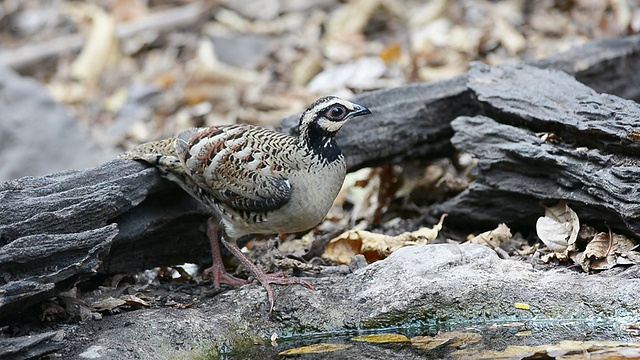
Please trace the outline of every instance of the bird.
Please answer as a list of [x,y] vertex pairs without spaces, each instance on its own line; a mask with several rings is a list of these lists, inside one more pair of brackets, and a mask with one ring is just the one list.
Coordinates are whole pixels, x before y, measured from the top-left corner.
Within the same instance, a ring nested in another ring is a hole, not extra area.
[[121,157],[127,159],[142,160],[158,168],[163,177],[178,184],[182,189],[201,202],[211,213],[206,226],[212,253],[213,265],[203,271],[203,276],[212,276],[215,289],[225,284],[235,287],[247,284],[247,280],[235,277],[225,271],[220,252],[219,241],[253,274],[267,291],[270,313],[274,310],[275,298],[271,284],[301,284],[313,290],[312,284],[298,278],[287,278],[282,272],[266,273],[259,269],[240,249],[236,243],[239,239],[260,234],[295,233],[309,230],[317,225],[325,218],[342,186],[346,173],[345,158],[335,139],[336,133],[348,122],[356,117],[372,114],[368,108],[335,96],[326,96],[315,101],[299,116],[298,137],[257,126],[245,124],[221,125],[187,129],[170,138],[138,145]]

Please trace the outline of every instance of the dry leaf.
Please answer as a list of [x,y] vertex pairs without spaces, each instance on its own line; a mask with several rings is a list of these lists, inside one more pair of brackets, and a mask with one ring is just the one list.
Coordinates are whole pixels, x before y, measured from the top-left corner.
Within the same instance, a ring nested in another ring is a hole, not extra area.
[[396,236],[384,235],[361,230],[350,230],[331,240],[326,247],[322,258],[335,262],[344,264],[348,264],[353,256],[357,254],[363,254],[369,263],[385,258],[400,247],[412,245],[424,245],[435,239],[442,227],[446,214],[441,216],[439,223],[432,228],[423,227],[413,232],[406,232]]
[[462,347],[479,342],[482,338],[481,334],[470,332],[450,332],[444,334],[453,340],[446,346],[453,347]]
[[622,253],[617,259],[617,264],[621,265],[625,265],[640,264],[640,252],[634,251],[627,251],[629,252]]
[[538,219],[536,226],[537,235],[548,248],[556,253],[565,254],[569,251],[575,251],[575,243],[580,227],[578,216],[563,200],[553,207],[545,207],[545,216]]
[[259,76],[257,72],[240,68],[225,64],[219,61],[216,54],[213,42],[208,40],[200,40],[198,45],[194,67],[191,73],[196,78],[202,81],[206,80],[213,83],[220,84],[250,84],[254,83],[258,80]]
[[503,242],[510,240],[512,237],[509,227],[503,223],[499,224],[497,228],[493,230],[485,232],[469,240],[470,243],[490,246],[492,248],[499,248]]
[[419,28],[429,24],[440,17],[446,14],[446,11],[448,7],[448,0],[432,0],[419,5],[408,14],[409,18],[408,22],[411,28]]
[[606,257],[609,253],[611,249],[613,240],[611,232],[607,233],[601,232],[596,234],[594,238],[587,244],[584,254],[585,258],[590,258],[601,259]]
[[[547,344],[535,346],[516,346],[510,345],[503,351],[496,351],[490,350],[481,352],[475,355],[477,359],[487,359],[504,358],[515,359],[532,358],[535,354],[535,358],[552,358],[573,359],[572,355],[577,354],[576,359],[615,359],[629,359],[636,358],[640,353],[640,344],[636,343],[628,343],[612,341],[588,341],[584,342],[567,340],[556,344]],[[597,356],[601,354],[607,354],[604,356]],[[629,357],[628,355],[634,355]]]
[[319,343],[321,344],[316,344],[287,350],[283,351],[278,354],[280,356],[290,355],[311,354],[318,354],[337,351],[346,349],[351,347],[353,345],[345,344]]
[[527,43],[526,39],[522,33],[521,33],[509,23],[509,22],[502,18],[498,18],[496,21],[494,31],[495,31],[494,36],[498,38],[507,51],[512,55],[514,55],[520,52],[526,48]]
[[373,343],[390,343],[407,342],[411,342],[405,335],[399,334],[371,334],[369,335],[357,336],[350,339],[352,341],[364,342]]
[[386,47],[377,54],[383,60],[386,65],[390,65],[398,61],[400,57],[401,53],[401,47],[398,42],[394,42]]
[[631,131],[627,136],[627,138],[633,141],[640,141],[640,131]]
[[585,272],[592,270],[606,270],[618,265],[631,265],[640,263],[640,254],[633,250],[638,246],[634,242],[623,235],[602,232],[595,235],[588,245],[584,252],[576,254],[573,259],[576,264],[580,265]]
[[128,97],[128,89],[124,87],[121,87],[103,101],[103,108],[107,111],[113,112],[117,112],[122,106],[126,104]]
[[426,351],[433,350],[448,343],[452,340],[446,337],[430,336],[418,336],[410,339],[413,346]]
[[97,302],[89,304],[93,310],[100,312],[105,311],[109,311],[126,304],[126,301],[122,299],[118,299],[113,297],[107,297],[109,298],[102,299]]
[[292,84],[299,86],[304,86],[308,84],[311,79],[319,73],[322,69],[322,57],[320,53],[316,51],[310,51],[297,62],[294,66],[292,70]]
[[326,25],[326,34],[327,38],[335,38],[343,40],[362,34],[367,24],[375,12],[381,5],[381,0],[356,0],[350,2],[339,8],[333,13]]
[[173,300],[167,300],[164,305],[167,306],[173,307],[179,309],[183,309],[190,308],[194,306],[194,303],[179,303]]
[[92,84],[96,82],[110,61],[120,57],[115,30],[115,21],[105,12],[98,6],[86,4],[74,4],[70,10],[91,18],[92,22],[91,31],[87,38],[84,46],[80,53],[72,65],[72,73],[76,78]]
[[612,254],[611,255],[601,259],[590,259],[589,264],[589,269],[599,271],[603,270],[607,270],[612,268],[617,265],[618,265],[617,256],[616,256]]
[[446,332],[444,333],[440,333],[434,336],[418,336],[411,339],[412,346],[416,347],[423,350],[432,350],[438,347],[446,345],[450,347],[459,347],[476,343],[482,339],[482,335],[477,333],[457,332]]
[[387,71],[387,66],[380,57],[362,57],[354,61],[327,68],[318,74],[308,83],[307,88],[316,93],[327,93],[339,91],[345,88],[368,89],[379,87],[378,82]]
[[149,303],[134,295],[125,295],[120,298],[125,301],[125,305],[130,306],[139,306],[150,307]]
[[111,12],[114,18],[120,21],[129,21],[141,17],[148,15],[149,11],[147,1],[143,0],[114,0],[113,5]]

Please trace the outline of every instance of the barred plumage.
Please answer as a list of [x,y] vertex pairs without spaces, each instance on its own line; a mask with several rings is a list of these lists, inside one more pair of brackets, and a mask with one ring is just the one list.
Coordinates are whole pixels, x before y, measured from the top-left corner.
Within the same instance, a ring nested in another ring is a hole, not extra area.
[[280,233],[305,231],[321,222],[331,206],[343,182],[346,172],[344,158],[334,139],[335,134],[350,118],[371,113],[367,108],[336,97],[325,97],[317,100],[301,114],[299,126],[300,136],[296,138],[255,126],[241,124],[189,129],[180,133],[177,137],[139,145],[122,157],[143,160],[159,168],[164,176],[177,183],[186,191],[209,207],[214,214],[208,228],[215,264],[204,272],[214,276],[214,284],[227,283],[238,286],[242,281],[224,273],[217,247],[218,230],[222,230],[222,243],[250,269],[267,290],[272,310],[274,301],[270,283],[299,283],[312,287],[300,279],[288,279],[261,272],[240,252],[234,242],[242,236],[260,233]]

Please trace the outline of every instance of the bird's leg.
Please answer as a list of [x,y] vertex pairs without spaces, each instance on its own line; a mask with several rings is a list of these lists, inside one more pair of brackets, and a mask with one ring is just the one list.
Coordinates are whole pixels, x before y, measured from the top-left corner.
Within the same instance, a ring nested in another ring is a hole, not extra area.
[[241,263],[249,269],[256,279],[260,282],[267,292],[270,305],[270,314],[274,307],[274,291],[270,284],[300,284],[306,286],[312,290],[314,289],[311,284],[303,280],[296,278],[286,278],[284,273],[280,272],[269,274],[262,271],[248,258],[242,252],[235,242],[228,242],[222,236],[221,242]]
[[222,238],[219,228],[214,218],[210,218],[207,222],[207,233],[211,245],[213,265],[203,271],[203,276],[212,276],[213,278],[215,288],[220,288],[220,284],[227,284],[235,287],[243,285],[248,283],[248,281],[243,279],[237,278],[227,273],[224,267],[224,264],[221,255],[218,240]]

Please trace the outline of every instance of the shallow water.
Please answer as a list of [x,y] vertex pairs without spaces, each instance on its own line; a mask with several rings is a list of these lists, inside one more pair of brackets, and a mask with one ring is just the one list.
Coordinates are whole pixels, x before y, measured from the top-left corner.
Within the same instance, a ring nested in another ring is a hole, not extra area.
[[[221,359],[268,359],[272,358],[333,359],[422,359],[427,358],[450,359],[477,358],[495,358],[499,356],[512,359],[524,358],[535,354],[537,358],[551,358],[554,351],[562,353],[582,352],[611,347],[616,348],[628,343],[632,346],[637,346],[640,355],[640,345],[633,319],[619,319],[604,318],[595,320],[575,319],[563,319],[551,321],[535,320],[509,320],[490,322],[478,322],[412,325],[404,327],[319,333],[280,335],[275,341],[233,349],[218,349]],[[378,343],[354,341],[353,337],[368,334],[402,334],[413,342]],[[314,344],[346,345],[346,348],[331,352],[309,353],[290,355],[281,354],[284,351]],[[450,340],[440,340],[441,343],[430,343],[429,350],[421,349],[419,343],[422,336],[433,336],[440,333],[439,338],[451,336]],[[535,353],[536,349],[524,348],[515,352],[513,346],[535,347],[541,345],[548,345],[542,353]],[[588,343],[593,342],[615,341],[621,343]]]

